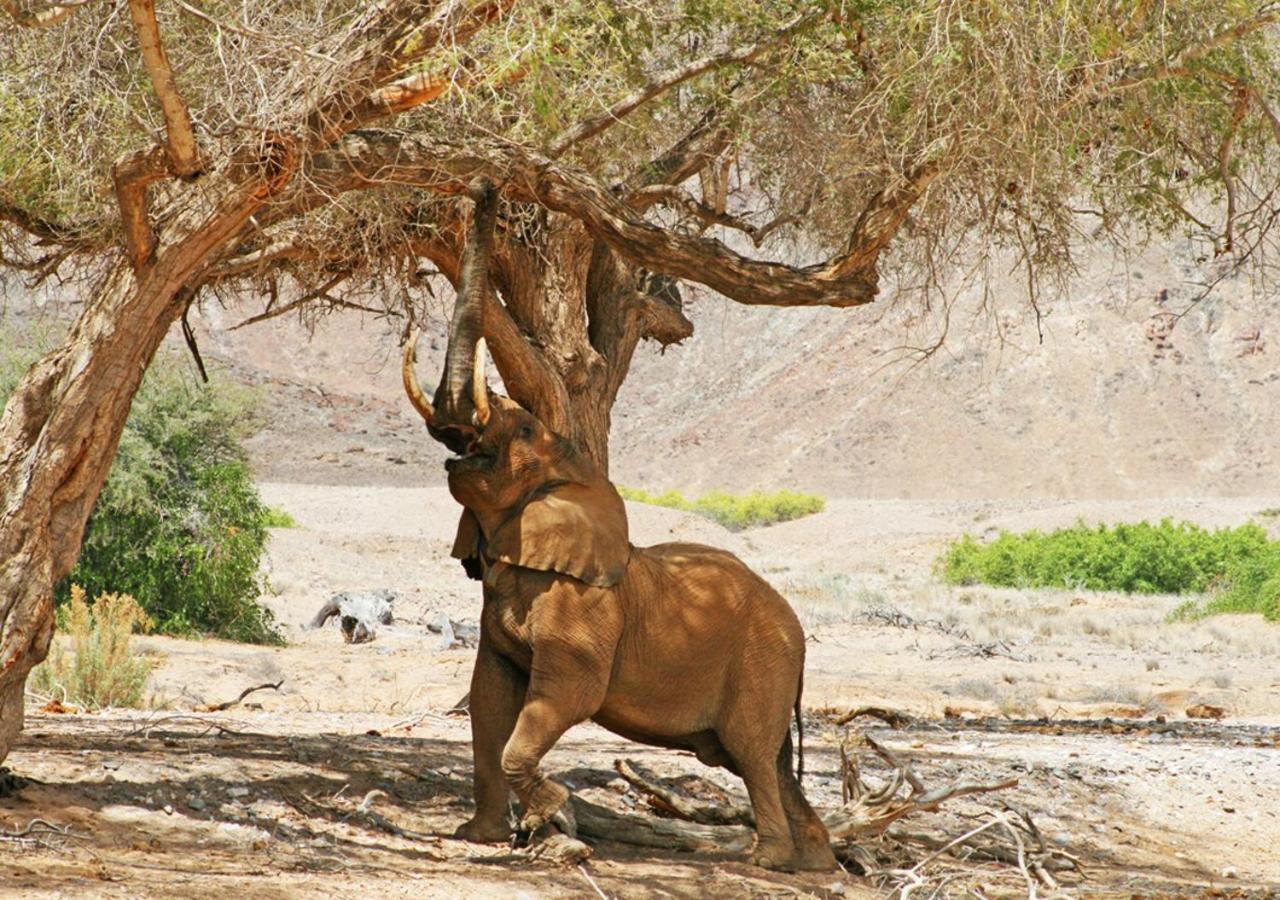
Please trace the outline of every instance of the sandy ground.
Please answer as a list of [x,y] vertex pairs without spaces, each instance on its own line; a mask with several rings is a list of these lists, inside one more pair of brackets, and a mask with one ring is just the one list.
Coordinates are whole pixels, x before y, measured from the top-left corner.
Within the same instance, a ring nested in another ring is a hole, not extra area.
[[[148,637],[138,643],[158,662],[150,689],[155,711],[46,715],[33,697],[27,733],[7,764],[34,783],[0,801],[0,824],[13,831],[38,817],[72,829],[75,837],[0,842],[0,892],[9,895],[199,896],[234,890],[247,896],[597,896],[590,879],[608,896],[821,896],[877,894],[875,883],[849,875],[774,875],[755,870],[733,855],[663,853],[602,843],[583,871],[510,860],[484,862],[502,848],[469,846],[445,836],[468,815],[469,724],[447,712],[467,689],[472,650],[447,647],[426,626],[435,614],[475,619],[479,593],[447,556],[457,510],[444,488],[356,487],[267,483],[263,497],[296,517],[299,527],[272,532],[267,596],[290,646],[273,648]],[[1239,524],[1277,501],[1259,498],[1150,503],[835,501],[820,516],[736,535],[693,515],[630,504],[633,541],[698,540],[733,548],[789,596],[811,635],[806,681],[810,797],[823,809],[840,805],[838,746],[848,729],[832,725],[832,714],[867,703],[888,706],[920,718],[908,731],[876,727],[867,732],[913,761],[925,781],[1021,779],[1002,799],[1030,812],[1046,837],[1083,860],[1088,878],[1063,880],[1068,893],[1138,895],[1197,892],[1214,885],[1266,895],[1280,888],[1280,706],[1279,631],[1256,617],[1221,617],[1191,625],[1164,622],[1175,598],[943,587],[930,574],[937,552],[959,532],[1172,516],[1214,525]],[[664,775],[697,774],[741,796],[734,778],[704,769],[686,755],[641,748],[589,725],[572,730],[547,759],[550,770],[626,809],[636,798],[618,792],[612,760],[632,757]],[[394,590],[397,621],[366,645],[344,645],[335,627],[312,631],[302,627],[333,592],[375,588]],[[1025,890],[1015,868],[986,866],[929,887],[997,896]],[[958,836],[995,800],[965,799],[950,813],[911,819],[912,827]],[[197,708],[234,698],[247,686],[284,679],[279,691],[260,691],[229,712],[210,715]],[[1200,724],[1185,719],[1195,703],[1223,707],[1225,721]],[[373,789],[372,805],[381,826],[357,808]]]

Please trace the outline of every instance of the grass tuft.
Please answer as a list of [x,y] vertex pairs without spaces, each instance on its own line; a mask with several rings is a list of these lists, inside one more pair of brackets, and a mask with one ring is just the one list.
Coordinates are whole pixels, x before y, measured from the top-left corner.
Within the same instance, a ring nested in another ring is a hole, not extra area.
[[823,511],[826,502],[820,496],[783,490],[773,493],[756,491],[743,495],[736,495],[721,491],[710,492],[692,501],[685,498],[680,492],[672,490],[654,495],[641,489],[618,487],[623,499],[692,512],[711,519],[733,531],[785,522]]
[[262,527],[267,528],[278,528],[291,529],[299,527],[297,520],[289,513],[281,508],[273,507],[265,507],[262,514]]

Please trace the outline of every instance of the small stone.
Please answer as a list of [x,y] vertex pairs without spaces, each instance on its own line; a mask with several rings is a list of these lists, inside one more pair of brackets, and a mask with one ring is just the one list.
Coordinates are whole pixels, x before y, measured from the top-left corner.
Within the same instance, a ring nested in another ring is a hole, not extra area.
[[1232,866],[1223,867],[1221,874],[1224,879],[1233,879],[1237,877],[1237,869]]
[[197,810],[202,810],[206,808],[206,802],[199,797],[192,797],[187,802],[187,806],[192,809]]
[[163,811],[168,815],[173,815],[174,811],[173,807],[169,804],[164,804]]
[[832,895],[843,895],[845,892],[845,888],[843,884],[839,882],[835,882],[828,886],[827,889]]
[[236,786],[228,789],[228,794],[229,796],[238,798],[247,796],[250,792],[248,788],[243,786]]

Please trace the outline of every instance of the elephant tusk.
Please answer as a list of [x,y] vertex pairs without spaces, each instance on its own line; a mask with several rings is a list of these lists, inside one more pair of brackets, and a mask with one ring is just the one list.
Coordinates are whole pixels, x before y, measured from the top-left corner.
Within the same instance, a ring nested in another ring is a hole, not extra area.
[[430,401],[428,401],[418,382],[414,369],[414,360],[417,346],[420,336],[420,331],[416,326],[411,329],[409,337],[405,345],[402,366],[402,380],[409,399],[414,408],[424,419],[428,425],[434,424],[435,411]]
[[472,380],[472,398],[474,409],[473,422],[477,427],[482,428],[486,426],[490,418],[490,410],[487,385],[485,373],[485,362],[486,346],[484,337],[480,337],[476,343],[474,356]]

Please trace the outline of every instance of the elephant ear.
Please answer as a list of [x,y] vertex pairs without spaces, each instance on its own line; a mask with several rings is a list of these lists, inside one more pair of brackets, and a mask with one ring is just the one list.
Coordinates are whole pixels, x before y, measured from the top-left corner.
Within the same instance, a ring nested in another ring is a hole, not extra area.
[[452,557],[460,560],[464,569],[469,577],[474,580],[482,580],[481,554],[482,550],[481,544],[482,536],[478,521],[471,510],[464,508],[459,521],[454,544],[451,553]]
[[496,529],[486,542],[485,556],[518,566],[568,575],[595,586],[610,587],[618,583],[625,572],[630,553],[628,527],[624,503],[611,483],[603,481],[594,484],[562,483],[530,500],[515,516]]

